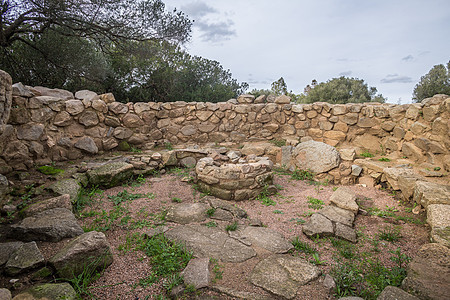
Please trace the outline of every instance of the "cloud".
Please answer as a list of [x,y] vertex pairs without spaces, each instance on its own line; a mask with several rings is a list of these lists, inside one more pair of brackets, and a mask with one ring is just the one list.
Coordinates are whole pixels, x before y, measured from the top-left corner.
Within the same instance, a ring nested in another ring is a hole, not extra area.
[[217,10],[203,2],[199,1],[195,1],[197,2],[192,2],[185,5],[181,6],[181,10],[187,14],[189,16],[195,18],[199,18],[203,17],[208,14],[217,12]]
[[214,23],[209,23],[205,21],[200,21],[193,24],[203,33],[199,36],[202,38],[202,41],[217,42],[225,40],[229,40],[232,36],[236,36],[236,31],[232,27],[234,26],[234,22],[230,20]]
[[411,55],[408,55],[404,57],[403,56],[402,60],[408,62],[406,61],[411,61],[415,58]]
[[341,76],[350,76],[352,73],[352,71],[348,70],[350,71],[345,71],[338,74]]
[[388,74],[386,77],[381,80],[381,83],[409,83],[413,82],[412,78],[407,76],[401,76],[397,74]]

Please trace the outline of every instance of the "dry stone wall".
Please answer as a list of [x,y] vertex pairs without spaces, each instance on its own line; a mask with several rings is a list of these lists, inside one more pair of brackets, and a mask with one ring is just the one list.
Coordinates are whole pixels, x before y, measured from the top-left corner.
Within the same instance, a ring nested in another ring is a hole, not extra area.
[[[351,159],[346,159],[345,155],[355,155],[344,150],[350,147],[358,151],[383,152],[400,157],[406,157],[417,162],[429,162],[450,172],[449,152],[450,146],[449,130],[450,98],[444,95],[437,95],[418,104],[400,105],[375,103],[335,105],[322,102],[311,104],[293,104],[287,96],[263,98],[244,95],[235,100],[221,103],[193,102],[149,103],[117,103],[112,94],[99,95],[89,91],[80,91],[74,94],[63,90],[24,86],[19,83],[9,87],[10,82],[5,74],[1,75],[1,92],[12,90],[12,105],[8,123],[0,129],[0,173],[4,174],[16,170],[21,170],[55,161],[79,159],[86,155],[94,155],[100,152],[114,150],[126,143],[141,149],[149,149],[156,145],[168,142],[174,145],[182,144],[231,143],[243,145],[247,142],[266,141],[276,139],[285,139],[289,146],[308,139],[320,141],[340,149],[341,157],[347,162],[345,173],[351,172]],[[280,152],[269,156],[279,164],[283,158]],[[7,93],[0,93],[3,99],[8,99]]]

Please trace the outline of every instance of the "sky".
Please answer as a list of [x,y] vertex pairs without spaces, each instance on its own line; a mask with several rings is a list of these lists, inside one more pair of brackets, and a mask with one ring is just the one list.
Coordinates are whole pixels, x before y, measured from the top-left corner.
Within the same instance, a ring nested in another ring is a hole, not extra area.
[[325,82],[333,78],[343,76],[363,79],[369,86],[374,87],[391,103],[411,103],[413,88],[434,65],[447,63],[450,59],[450,0],[259,0],[163,0],[169,10],[175,8],[184,12],[190,19],[194,20],[191,41],[184,46],[189,53],[220,62],[224,69],[228,69],[238,81],[248,83],[251,89],[270,89],[271,83],[283,77],[289,89],[298,94],[314,79],[320,82]]

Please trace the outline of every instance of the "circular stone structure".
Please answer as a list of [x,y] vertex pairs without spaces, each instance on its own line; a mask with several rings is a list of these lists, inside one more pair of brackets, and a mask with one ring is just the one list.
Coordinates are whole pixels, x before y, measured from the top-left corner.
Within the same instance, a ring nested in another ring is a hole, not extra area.
[[266,188],[273,184],[273,171],[272,173],[273,163],[266,157],[259,157],[251,155],[246,158],[240,158],[236,160],[225,161],[215,160],[211,157],[206,157],[199,160],[196,166],[196,171],[199,187],[201,191],[209,194],[221,199],[238,201],[256,198]]

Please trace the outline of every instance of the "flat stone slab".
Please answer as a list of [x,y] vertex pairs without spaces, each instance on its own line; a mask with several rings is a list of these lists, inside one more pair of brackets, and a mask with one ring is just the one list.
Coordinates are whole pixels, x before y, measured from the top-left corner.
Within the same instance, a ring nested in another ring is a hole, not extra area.
[[17,248],[15,252],[11,254],[5,266],[5,270],[8,275],[13,276],[27,271],[31,269],[36,268],[40,266],[44,263],[44,258],[37,245],[35,241],[23,244]]
[[416,297],[397,287],[391,286],[387,286],[378,297],[377,300],[394,300],[392,299],[399,300],[418,300],[420,299]]
[[79,299],[79,297],[73,288],[69,283],[65,282],[66,283],[49,283],[37,285],[21,293],[14,297],[14,299],[21,300],[30,300],[39,299],[56,300],[62,299],[69,300],[74,300]]
[[267,250],[271,252],[279,254],[287,252],[293,248],[293,245],[288,241],[279,233],[268,228],[262,227],[257,227],[249,226],[240,231],[241,238],[248,240],[254,245]]
[[6,243],[0,243],[0,266],[4,265],[8,260],[12,253],[13,253],[24,243],[22,242],[8,242]]
[[168,209],[166,217],[166,221],[174,222],[181,224],[186,224],[194,222],[200,222],[205,220],[207,216],[206,211],[211,207],[206,204],[202,203],[182,203]]
[[284,297],[288,299],[293,299],[296,295],[299,288],[310,281],[316,279],[321,273],[318,268],[305,260],[298,257],[287,255],[283,255],[275,254],[259,262],[253,270],[250,276],[251,283],[268,291],[276,295]]
[[59,195],[69,194],[72,202],[75,202],[77,198],[78,194],[81,189],[81,187],[78,181],[72,178],[67,178],[69,179],[64,179],[56,182],[49,187],[50,190]]
[[211,196],[205,197],[205,200],[208,201],[212,208],[221,209],[229,212],[234,216],[240,218],[245,218],[247,215],[246,211],[236,206],[236,202],[228,201],[220,199]]
[[72,210],[72,205],[69,194],[65,194],[60,196],[44,200],[33,204],[24,209],[24,215],[27,217],[31,216],[49,209],[58,208],[64,208],[68,210]]
[[330,198],[330,202],[336,206],[343,209],[352,211],[355,215],[358,213],[359,206],[356,202],[356,195],[350,190],[344,187],[340,187],[332,194]]
[[192,251],[195,257],[203,257],[214,258],[226,262],[242,262],[256,256],[256,252],[250,247],[234,239],[229,237],[227,233],[222,229],[211,227],[211,228],[201,225],[186,225],[184,226],[179,226],[165,233],[165,235],[169,240],[184,244],[188,250]]
[[81,228],[72,212],[63,208],[54,208],[23,219],[20,223],[11,226],[13,237],[23,241],[47,241],[56,242],[66,238],[75,237],[84,233],[83,229]]
[[196,289],[203,288],[208,286],[210,281],[209,262],[209,258],[195,258],[191,259],[186,267],[181,273],[183,277],[185,284],[193,285]]
[[430,204],[432,205],[428,205],[427,212],[427,223],[433,228],[444,228],[450,226],[450,205],[442,204]]
[[448,299],[450,283],[450,249],[440,244],[434,243],[430,243],[421,247],[416,255],[409,264],[407,268],[407,276],[402,283],[402,288],[415,293],[421,299]]
[[325,206],[324,208],[318,211],[318,213],[326,217],[330,220],[334,222],[337,222],[351,227],[353,224],[355,216],[352,211],[344,209],[334,206]]
[[133,165],[126,162],[120,161],[115,162],[111,162],[101,166],[95,169],[89,170],[87,173],[88,178],[91,185],[96,185],[109,187],[113,187],[121,184],[133,175]]
[[318,213],[312,214],[310,220],[303,225],[302,229],[303,233],[309,237],[317,235],[321,237],[326,236],[331,236],[334,234],[334,230],[332,222],[329,219]]

